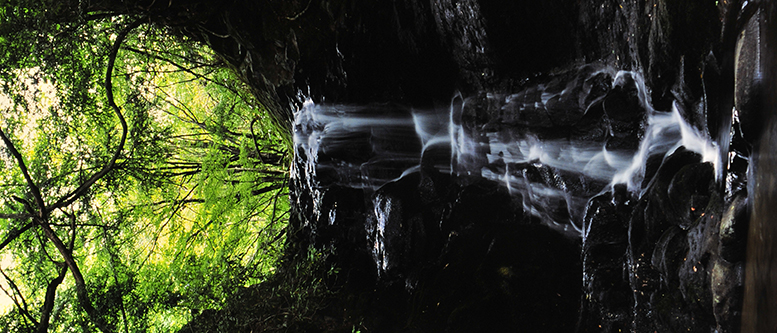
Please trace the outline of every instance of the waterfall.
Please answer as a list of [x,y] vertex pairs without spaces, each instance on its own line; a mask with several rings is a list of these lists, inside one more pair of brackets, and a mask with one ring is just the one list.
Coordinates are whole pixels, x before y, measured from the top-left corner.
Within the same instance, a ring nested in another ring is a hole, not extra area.
[[[318,71],[298,71],[293,90],[306,90],[295,102],[292,208],[299,212],[302,241],[315,246],[331,246],[342,251],[338,260],[366,284],[363,289],[410,306],[408,324],[421,317],[433,328],[447,321],[446,330],[480,331],[497,322],[516,330],[543,330],[557,319],[561,303],[568,316],[556,331],[637,331],[728,331],[738,323],[746,239],[749,166],[760,115],[759,107],[761,69],[754,67],[763,25],[749,17],[762,3],[600,1],[589,3],[571,2],[445,1],[428,2],[389,2],[380,6],[390,19],[370,14],[368,20],[354,18],[355,30],[338,29],[332,58]],[[483,325],[466,327],[465,312]]]
[[[648,184],[645,167],[649,158],[664,158],[681,147],[699,154],[704,162],[711,162],[716,170],[720,169],[717,145],[684,120],[678,102],[669,110],[654,110],[648,97],[648,92],[640,73],[618,70],[598,65],[587,65],[542,82],[528,85],[516,93],[488,92],[470,98],[456,93],[448,108],[420,110],[398,105],[369,105],[365,106],[317,104],[308,99],[297,109],[294,136],[295,152],[307,174],[309,189],[313,195],[332,185],[361,189],[374,192],[386,184],[397,181],[426,167],[461,178],[480,177],[504,184],[510,194],[522,202],[524,212],[539,218],[546,226],[575,237],[585,237],[583,223],[586,205],[591,198],[621,183],[638,197]],[[372,233],[375,237],[376,258],[384,268],[388,263],[382,245],[382,225],[391,207],[391,201],[374,199],[376,225]],[[323,214],[317,206],[315,218],[326,218],[334,213]]]

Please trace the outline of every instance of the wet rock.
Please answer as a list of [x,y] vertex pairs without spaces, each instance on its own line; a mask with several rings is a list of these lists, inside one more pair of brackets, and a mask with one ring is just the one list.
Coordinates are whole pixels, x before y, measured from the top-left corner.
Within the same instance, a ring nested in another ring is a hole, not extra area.
[[[648,155],[641,186],[629,194],[623,185],[607,192],[609,181],[588,179],[538,161],[510,161],[507,152],[491,152],[482,168],[471,174],[445,173],[438,165],[455,153],[442,145],[426,150],[418,172],[373,191],[350,191],[334,186],[323,193],[323,216],[334,211],[335,219],[320,218],[308,224],[310,239],[320,245],[334,243],[343,251],[340,258],[350,269],[352,290],[371,325],[386,331],[549,331],[573,331],[599,332],[708,331],[735,327],[742,249],[738,218],[721,217],[722,206],[710,164],[702,163],[699,155],[681,147],[667,156],[661,151]],[[309,91],[316,102],[347,103],[390,101],[420,109],[446,107],[454,95],[453,119],[468,134],[479,133],[474,145],[484,145],[491,140],[513,142],[530,138],[600,144],[610,151],[634,151],[643,137],[648,110],[642,95],[652,92],[655,110],[670,110],[672,99],[678,98],[695,122],[700,115],[715,114],[715,95],[701,102],[700,68],[713,79],[716,64],[699,64],[719,19],[712,3],[696,4],[655,0],[646,2],[598,0],[584,5],[569,1],[525,3],[466,1],[439,1],[431,3],[411,0],[387,2],[372,1],[356,7],[352,2],[326,1],[302,16],[319,23],[308,30],[286,22],[274,29],[293,29],[294,35],[273,32],[263,39],[275,41],[259,67],[281,71],[261,78],[269,85],[288,85],[287,70],[295,68],[292,93]],[[374,146],[397,151],[410,144],[377,137],[372,133],[345,138],[354,144],[325,154],[353,164],[375,158]],[[543,220],[582,222],[586,237],[582,246],[539,223]],[[601,70],[601,65],[577,66],[570,61],[574,56],[581,62],[600,61],[619,69],[644,69],[649,87],[641,87],[633,73]],[[733,173],[731,196],[744,192],[744,172]],[[746,170],[747,144],[737,148],[743,158],[732,164],[732,170]],[[318,171],[326,185],[340,175],[338,168]],[[396,165],[379,161],[380,176],[387,179]],[[478,177],[477,171],[498,175],[489,181]],[[283,7],[284,12],[294,13],[299,3]],[[517,195],[506,185],[529,189]],[[308,201],[300,201],[307,214],[313,214]],[[595,199],[577,202],[576,194]],[[389,214],[380,220],[375,208]],[[266,65],[270,55],[281,55]]]
[[[719,13],[716,3],[710,2],[651,0],[645,6],[646,15],[650,20],[643,36],[648,49],[643,54],[643,60],[648,69],[648,82],[653,86],[662,87],[653,91],[653,101],[658,109],[668,110],[671,105],[673,98],[671,91],[672,84],[677,81],[677,76],[684,76],[690,89],[690,93],[696,98],[702,95],[700,82],[699,64],[705,54],[697,51],[703,45],[707,45],[719,37],[720,22],[717,18]],[[682,60],[685,64],[684,68],[679,66]],[[682,69],[686,73],[677,73]]]
[[490,42],[495,72],[503,73],[515,78],[526,77],[538,73],[546,73],[571,61],[575,52],[575,24],[576,2],[568,0],[558,1],[528,2],[500,1],[480,1],[480,9],[487,24],[486,31]]
[[684,167],[677,172],[670,182],[667,191],[669,202],[673,210],[668,214],[675,217],[675,221],[681,228],[686,229],[697,219],[703,214],[710,200],[710,193],[714,191],[716,187],[714,180],[714,171],[711,163],[696,163]]
[[685,260],[688,252],[687,235],[680,227],[673,226],[668,229],[657,242],[651,258],[651,263],[661,274],[666,288],[677,288],[679,284],[679,278],[678,273],[681,265]]
[[733,264],[724,260],[714,260],[710,275],[710,282],[715,320],[718,324],[716,328],[720,332],[739,332],[739,327],[741,319],[742,300],[744,292],[744,263],[740,262]]
[[[682,264],[678,275],[680,279],[679,289],[687,309],[682,316],[697,326],[701,323],[707,323],[708,327],[714,325],[713,303],[710,291],[710,282],[709,275],[713,268],[711,259],[715,250],[715,235],[718,220],[714,219],[715,210],[706,211],[710,216],[701,218],[698,223],[688,230],[688,239],[689,249],[687,258]],[[678,323],[676,327],[682,324]]]
[[612,83],[612,75],[606,71],[600,72],[598,66],[588,65],[571,72],[575,75],[568,74],[555,77],[546,85],[542,100],[552,121],[557,127],[576,126],[579,121],[586,113],[591,104],[603,98],[610,90]]
[[641,134],[640,128],[641,120],[645,118],[647,113],[641,104],[638,94],[640,93],[633,79],[628,76],[623,76],[616,86],[606,95],[603,105],[604,112],[607,117],[610,138],[607,143],[607,149],[626,149],[635,150],[639,145]]
[[655,187],[660,187],[662,191],[667,190],[668,186],[671,181],[680,170],[687,165],[701,162],[701,157],[699,154],[689,150],[684,147],[680,147],[674,152],[668,156],[661,162],[660,166],[654,176],[652,176],[646,173],[646,179],[651,179],[651,181],[656,183]]
[[[714,176],[711,165],[699,162],[700,156],[681,148],[663,160],[642,197],[635,206],[629,222],[627,261],[628,265],[628,280],[634,296],[634,329],[640,332],[688,330],[695,332],[708,331],[718,326],[714,313],[712,287],[709,277],[714,268],[720,248],[718,241],[721,217],[721,197],[715,190]],[[719,293],[731,293],[731,285],[720,287]],[[730,276],[725,266],[719,266],[719,274]]]
[[725,196],[727,200],[732,200],[736,195],[740,195],[746,191],[747,183],[747,171],[749,167],[752,147],[745,139],[742,134],[739,118],[736,109],[734,119],[732,123],[731,138],[729,149],[729,156],[728,167],[726,171],[725,188]]
[[607,95],[606,94],[610,91],[612,84],[612,74],[605,72],[600,72],[588,78],[586,78],[583,86],[583,90],[586,94],[584,102],[584,105],[589,106],[596,101]]
[[[560,331],[573,330],[580,295],[577,287],[571,287],[579,282],[579,266],[574,265],[573,252],[580,251],[577,247],[545,228],[537,226],[506,227],[497,234],[481,239],[477,234],[477,229],[459,234],[456,242],[451,242],[449,255],[443,257],[444,262],[448,262],[439,277],[441,295],[426,302],[431,313],[425,316],[432,316],[439,310],[438,316],[450,313],[446,318],[445,332],[465,332],[499,330],[514,328],[532,331]],[[477,277],[474,284],[460,278],[471,274]],[[440,330],[439,326],[421,326],[426,330]],[[567,269],[569,263],[578,276],[574,277]],[[474,243],[481,252],[469,250]],[[544,318],[557,318],[547,322]],[[553,302],[539,301],[545,299]],[[461,266],[465,263],[472,266]]]
[[720,222],[719,239],[720,254],[721,258],[731,263],[735,263],[744,261],[747,235],[747,227],[749,219],[749,213],[747,209],[747,200],[743,195],[739,195],[732,200],[724,213]]
[[609,137],[609,127],[606,120],[606,116],[604,112],[603,101],[599,100],[590,105],[581,118],[572,128],[570,138],[570,140],[576,140],[594,142],[603,142]]
[[615,207],[626,205],[614,199],[611,193],[607,192],[592,199],[589,203],[585,217],[586,233],[582,251],[583,271],[583,302],[579,325],[580,330],[584,332],[613,331],[624,329],[632,317],[633,297],[629,283],[624,279],[626,275],[624,263],[628,244],[628,232],[627,217]]
[[495,119],[501,119],[501,108],[495,105],[500,98],[495,96],[491,96],[485,92],[481,91],[475,95],[466,98],[463,103],[462,110],[462,123],[466,124],[469,127],[481,126]]
[[645,113],[639,97],[640,92],[635,81],[630,74],[624,74],[617,79],[613,88],[606,96],[604,105],[605,111],[609,119],[621,122],[623,126],[632,126],[639,123],[640,118],[644,116]]
[[765,73],[763,69],[764,61],[760,57],[769,57],[764,52],[762,41],[764,30],[768,28],[761,22],[765,16],[764,10],[757,10],[753,19],[750,19],[744,27],[741,36],[738,40],[736,50],[735,89],[734,94],[735,106],[739,115],[740,126],[743,138],[753,144],[760,136],[762,131],[764,115],[763,114],[766,91]]
[[525,90],[513,95],[506,97],[505,104],[502,108],[503,114],[503,119],[506,124],[520,125],[534,127],[547,128],[553,126],[553,122],[550,116],[541,101],[542,90],[538,92],[536,87],[532,86]]

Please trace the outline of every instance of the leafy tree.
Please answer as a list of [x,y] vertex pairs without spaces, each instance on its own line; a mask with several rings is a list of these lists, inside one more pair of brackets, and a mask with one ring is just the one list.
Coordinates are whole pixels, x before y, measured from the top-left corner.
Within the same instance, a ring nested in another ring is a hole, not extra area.
[[[218,308],[241,287],[261,281],[273,271],[288,217],[287,185],[289,156],[287,137],[222,59],[174,28],[173,14],[153,15],[154,1],[144,7],[140,3],[32,0],[3,0],[0,15],[0,159],[0,254],[13,256],[13,265],[2,269],[3,290],[14,302],[14,308],[0,319],[9,330],[45,332],[99,329],[103,332],[169,331],[184,324],[195,313]],[[197,17],[183,17],[190,23]]]

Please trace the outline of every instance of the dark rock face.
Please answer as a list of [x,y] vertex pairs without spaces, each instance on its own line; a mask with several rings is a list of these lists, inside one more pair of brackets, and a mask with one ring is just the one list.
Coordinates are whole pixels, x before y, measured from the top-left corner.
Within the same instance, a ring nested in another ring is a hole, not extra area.
[[[518,204],[514,203],[502,185],[483,180],[459,181],[433,170],[428,170],[386,185],[370,196],[339,187],[333,187],[324,192],[323,202],[337,201],[336,218],[333,225],[308,226],[317,233],[309,239],[320,244],[333,244],[340,255],[337,262],[348,278],[346,292],[367,293],[349,312],[355,316],[364,316],[364,325],[378,331],[435,331],[468,332],[522,328],[532,331],[570,331],[575,329],[580,297],[580,282],[579,243],[547,228],[527,221]],[[382,233],[377,237],[376,206],[383,208],[386,214]],[[375,251],[378,239],[382,247],[380,251]]]
[[[398,162],[383,176],[387,181],[376,187],[351,187],[366,176],[344,166],[373,160],[379,151],[410,152],[423,144],[391,139],[398,128],[389,125],[344,133],[336,139],[350,144],[297,158],[297,174],[291,181],[293,206],[291,248],[334,246],[338,251],[332,262],[343,269],[343,297],[349,314],[365,318],[364,325],[375,331],[475,331],[598,332],[738,331],[740,316],[747,214],[747,168],[758,116],[746,113],[758,99],[749,83],[756,74],[749,59],[756,56],[748,38],[738,66],[746,74],[737,78],[737,107],[744,110],[731,128],[733,92],[734,42],[739,8],[725,2],[701,1],[508,1],[446,0],[290,1],[230,1],[220,16],[207,22],[207,28],[230,38],[204,35],[208,42],[243,72],[264,104],[289,124],[306,97],[319,104],[367,105],[387,118],[402,117],[416,109],[451,109],[451,123],[474,137],[474,151],[490,140],[487,133],[498,133],[505,142],[531,133],[539,139],[600,144],[606,152],[639,150],[653,113],[676,108],[688,127],[717,142],[722,157],[719,169],[689,148],[678,147],[667,154],[647,153],[636,189],[604,179],[590,179],[538,161],[512,162],[502,156],[484,163],[491,174],[509,176],[569,195],[565,197],[516,195],[497,180],[439,170],[433,156],[452,156],[451,148],[432,147],[425,151],[416,171],[403,174],[411,166]],[[583,237],[569,237],[544,226],[538,216],[561,220],[580,219]],[[548,209],[538,215],[526,201],[538,202]],[[310,168],[310,159],[322,162],[339,167]],[[600,68],[631,70],[617,75]],[[572,204],[577,196],[593,199]]]

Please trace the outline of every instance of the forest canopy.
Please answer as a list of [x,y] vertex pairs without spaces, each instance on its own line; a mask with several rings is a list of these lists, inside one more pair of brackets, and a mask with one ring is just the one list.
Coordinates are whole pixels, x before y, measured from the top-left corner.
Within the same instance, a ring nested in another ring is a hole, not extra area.
[[0,214],[0,292],[8,304],[0,313],[0,325],[8,331],[65,332],[167,332],[179,329],[194,316],[205,311],[217,310],[239,289],[265,280],[273,271],[281,252],[289,213],[288,190],[289,149],[287,136],[236,74],[236,68],[168,21],[171,16],[152,16],[138,5],[120,12],[101,3],[38,0],[1,0],[0,11]]

